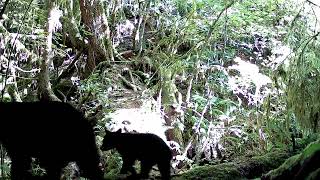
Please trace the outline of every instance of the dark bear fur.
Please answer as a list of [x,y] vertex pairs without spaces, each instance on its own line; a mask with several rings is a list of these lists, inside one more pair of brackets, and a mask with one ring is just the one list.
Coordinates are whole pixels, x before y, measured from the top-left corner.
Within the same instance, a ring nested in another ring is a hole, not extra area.
[[123,165],[120,173],[124,173],[131,172],[133,176],[136,176],[136,172],[133,166],[135,160],[139,160],[141,163],[141,169],[140,178],[144,179],[149,177],[150,169],[151,171],[152,166],[157,165],[161,174],[162,179],[170,179],[170,171],[172,155],[170,148],[167,145],[161,138],[153,134],[138,133],[134,134],[130,133],[121,133],[121,129],[116,132],[111,132],[106,129],[106,135],[104,136],[103,143],[100,150],[106,151],[115,148],[119,153],[122,157]]
[[37,159],[42,167],[46,169],[47,174],[44,179],[49,180],[59,180],[62,168],[66,166],[69,162],[76,162],[79,167],[81,172],[81,176],[89,178],[92,180],[103,180],[103,173],[99,166],[100,160],[95,141],[95,136],[92,127],[82,114],[70,105],[66,103],[58,102],[12,102],[8,103],[0,102],[0,143],[2,143],[11,159],[11,180],[22,180],[31,179],[30,168],[31,158],[33,157]]

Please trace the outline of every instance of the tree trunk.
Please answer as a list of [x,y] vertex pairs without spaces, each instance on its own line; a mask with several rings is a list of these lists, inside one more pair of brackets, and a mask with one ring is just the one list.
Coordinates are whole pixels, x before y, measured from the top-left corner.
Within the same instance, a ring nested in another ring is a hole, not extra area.
[[49,78],[49,66],[52,62],[52,39],[53,31],[55,27],[54,22],[50,19],[52,19],[51,15],[55,13],[52,12],[55,10],[54,3],[49,0],[48,1],[48,21],[46,27],[47,32],[46,43],[46,48],[43,54],[43,59],[41,62],[40,68],[40,72],[38,76],[38,95],[40,100],[49,101],[60,101],[55,95],[52,90]]
[[97,64],[103,61],[113,61],[113,49],[108,46],[112,45],[110,38],[110,30],[105,12],[103,4],[100,0],[80,0],[80,4],[81,16],[84,23],[87,31],[92,33],[88,37],[89,43],[88,54],[88,58],[87,63],[85,68],[85,72],[84,76],[86,77],[92,73]]
[[70,4],[66,7],[67,11],[66,12],[67,18],[64,18],[62,22],[63,24],[63,42],[68,45],[71,44],[71,47],[76,49],[80,51],[81,50],[85,48],[85,44],[83,40],[80,38],[85,38],[83,37],[79,37],[80,32],[79,28],[80,26],[81,16],[80,9],[80,5],[78,0],[70,0]]
[[178,110],[181,104],[179,103],[181,103],[179,99],[180,93],[177,89],[175,85],[171,70],[169,69],[162,70],[162,71],[161,75],[163,80],[161,81],[162,93],[161,98],[162,96],[162,103],[164,106],[166,126],[172,126],[173,128],[167,130],[166,134],[167,138],[169,141],[171,140],[175,141],[181,145],[183,144],[182,132],[179,128],[178,126],[181,115]]

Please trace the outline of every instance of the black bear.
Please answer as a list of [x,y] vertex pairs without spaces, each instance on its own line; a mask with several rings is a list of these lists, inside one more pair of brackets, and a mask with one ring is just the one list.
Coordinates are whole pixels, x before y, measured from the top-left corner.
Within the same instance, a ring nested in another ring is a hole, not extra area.
[[149,177],[150,169],[151,171],[152,166],[157,165],[163,179],[167,180],[170,179],[170,171],[172,155],[171,151],[167,144],[159,137],[157,135],[146,133],[121,133],[121,128],[116,132],[111,132],[107,130],[102,143],[101,150],[106,151],[115,148],[119,153],[122,157],[123,163],[120,173],[124,173],[131,172],[133,177],[137,175],[133,165],[136,159],[141,162],[141,169],[140,178],[144,179]]
[[103,173],[99,165],[100,159],[93,129],[89,122],[83,117],[82,113],[78,111],[72,106],[66,103],[58,102],[9,102],[11,103],[0,102],[0,142],[5,148],[11,160],[11,180],[21,180],[32,179],[30,169],[32,157],[37,159],[42,167],[46,169],[47,174],[45,179],[50,180],[59,180],[62,168],[66,166],[69,162],[76,162],[80,169],[81,176],[86,177],[92,180],[103,180]]

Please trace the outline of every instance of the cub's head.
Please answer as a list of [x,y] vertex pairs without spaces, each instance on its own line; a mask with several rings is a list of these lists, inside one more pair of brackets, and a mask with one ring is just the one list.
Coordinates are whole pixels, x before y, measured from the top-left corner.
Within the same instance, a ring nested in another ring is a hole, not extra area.
[[120,137],[117,135],[121,134],[121,129],[120,129],[115,132],[107,131],[109,130],[105,129],[105,133],[106,133],[103,139],[103,142],[101,147],[99,148],[103,151],[107,151],[110,150],[114,148],[116,148],[117,143],[119,143],[118,137]]

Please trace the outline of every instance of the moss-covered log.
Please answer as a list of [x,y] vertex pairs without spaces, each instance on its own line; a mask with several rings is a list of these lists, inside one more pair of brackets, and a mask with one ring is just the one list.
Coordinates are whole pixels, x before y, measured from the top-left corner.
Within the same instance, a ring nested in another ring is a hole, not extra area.
[[276,169],[271,171],[262,177],[263,180],[271,180],[290,179],[294,180],[303,179],[320,179],[320,140],[318,140],[313,143],[312,143],[303,150],[303,152],[292,157],[285,161],[280,167]]
[[208,165],[195,168],[185,173],[176,176],[172,179],[180,180],[185,179],[243,179],[250,179],[261,176],[261,174],[265,173],[271,170],[280,166],[290,155],[290,153],[285,151],[278,150],[266,154],[261,156],[253,157],[250,158],[248,157],[236,160],[237,161],[214,165]]

